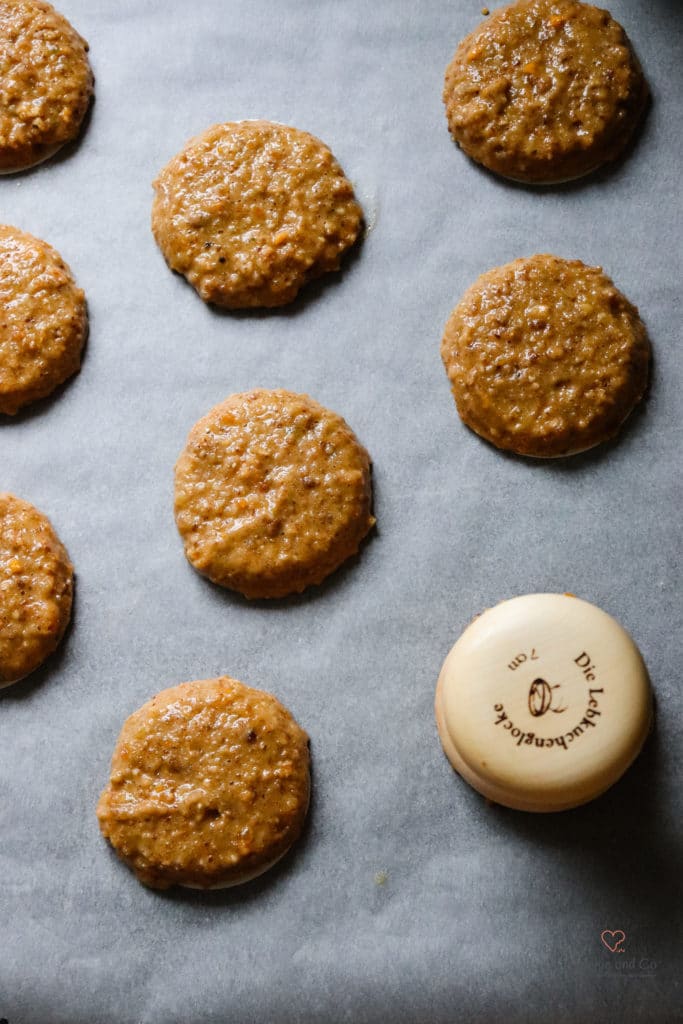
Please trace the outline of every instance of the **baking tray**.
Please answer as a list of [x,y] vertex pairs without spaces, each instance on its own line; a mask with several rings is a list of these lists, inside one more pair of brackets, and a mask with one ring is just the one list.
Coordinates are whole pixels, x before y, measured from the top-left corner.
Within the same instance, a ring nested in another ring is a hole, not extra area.
[[[551,1022],[680,1021],[681,1015],[681,847],[680,360],[681,5],[673,0],[612,0],[610,9],[628,29],[652,87],[653,103],[635,148],[621,164],[580,183],[542,190],[505,184],[470,163],[449,139],[440,97],[443,71],[461,37],[480,22],[480,0],[362,1],[64,0],[59,6],[90,42],[97,97],[82,140],[47,165],[0,181],[1,218],[48,240],[62,252],[88,296],[92,330],[82,371],[55,399],[0,426],[0,484],[49,513],[78,571],[74,623],[62,649],[44,670],[3,693],[0,701],[1,873],[0,1017],[12,1024],[206,1024]],[[647,659],[657,699],[657,731],[623,781],[596,803],[562,815],[531,816],[490,806],[452,773],[437,741],[432,705],[437,672],[452,642],[476,612],[516,593],[567,590],[603,606],[632,632]],[[145,699],[169,684],[224,673],[276,693],[311,734],[315,793],[306,834],[291,855],[261,880],[223,894],[148,891],[119,863],[99,835],[94,809],[120,725]],[[172,516],[172,467],[193,422],[228,393],[260,385],[305,391],[346,417],[373,457],[377,530],[356,561],[299,599],[252,605],[203,581],[186,563]],[[541,463],[505,456],[459,423],[439,356],[440,334],[451,308],[480,271],[543,250],[602,265],[643,313],[656,353],[650,395],[616,442],[569,460]],[[330,145],[356,186],[371,230],[342,273],[312,286],[290,309],[227,315],[205,307],[183,280],[168,272],[149,231],[152,178],[188,138],[213,122],[250,117],[272,118],[311,131]],[[623,955],[609,953],[599,937],[604,930],[624,931]]]

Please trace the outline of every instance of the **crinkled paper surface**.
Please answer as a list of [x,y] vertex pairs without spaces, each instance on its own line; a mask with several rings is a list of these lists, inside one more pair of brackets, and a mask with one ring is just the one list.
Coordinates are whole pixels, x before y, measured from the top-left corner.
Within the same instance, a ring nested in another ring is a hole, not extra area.
[[[35,171],[0,179],[0,218],[44,238],[60,250],[88,295],[92,331],[82,372],[57,398],[0,427],[0,487],[31,501],[51,517],[78,571],[74,625],[61,652],[45,669],[0,697],[0,1017],[12,1024],[417,1024],[679,1022],[681,1015],[681,505],[681,6],[674,0],[612,0],[611,9],[628,29],[652,87],[653,104],[635,148],[619,166],[575,185],[533,190],[499,181],[465,159],[448,136],[440,95],[443,72],[460,38],[482,19],[476,0],[223,0],[65,0],[59,6],[90,43],[97,98],[81,143]],[[656,733],[624,780],[596,803],[562,815],[535,816],[492,807],[451,773],[436,736],[432,698],[441,660],[473,615],[503,598],[532,591],[571,591],[606,608],[630,630],[644,653],[657,697]],[[312,735],[314,795],[307,832],[295,851],[263,879],[226,893],[154,892],[143,888],[100,839],[94,809],[122,720],[156,691],[179,682],[224,673],[276,693]],[[185,561],[172,516],[172,467],[193,422],[228,393],[261,385],[304,391],[345,416],[373,456],[377,529],[358,560],[303,597],[269,605],[248,603],[201,580]],[[439,356],[440,333],[454,303],[480,272],[519,256],[545,250],[601,265],[642,312],[656,353],[651,394],[616,442],[570,460],[542,463],[506,456],[472,435],[458,420]],[[343,273],[313,287],[288,310],[236,315],[209,310],[165,265],[149,230],[152,178],[189,137],[217,121],[256,117],[279,120],[313,132],[328,142],[354,183],[371,230]],[[625,932],[624,953],[611,954],[599,938],[605,929]]]

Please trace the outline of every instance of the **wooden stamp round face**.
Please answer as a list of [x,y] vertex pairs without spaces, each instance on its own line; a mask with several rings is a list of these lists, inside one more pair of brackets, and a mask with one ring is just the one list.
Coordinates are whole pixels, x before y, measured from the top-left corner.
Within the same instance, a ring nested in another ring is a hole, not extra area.
[[482,274],[454,308],[445,328],[440,349],[459,415],[470,428],[497,447],[523,455],[549,458],[577,454],[613,437],[643,395],[647,385],[650,350],[645,328],[637,311],[600,268],[546,254],[516,260]]
[[620,155],[628,144],[646,106],[647,88],[643,74],[623,29],[606,11],[574,0],[521,0],[493,13],[482,25],[463,40],[447,70],[443,94],[449,128],[454,139],[471,158],[500,175],[525,182],[543,184],[578,178]]
[[3,100],[0,110],[0,173],[9,173],[29,167],[48,159],[65,143],[75,138],[79,131],[93,91],[93,78],[87,55],[88,45],[63,16],[44,0],[0,0],[0,84]]
[[620,778],[639,752],[651,726],[651,694],[647,672],[640,653],[628,633],[604,611],[571,595],[535,594],[507,600],[478,616],[460,637],[445,660],[438,682],[435,707],[438,729],[444,750],[455,769],[477,790],[496,803],[521,810],[545,812],[571,808],[596,798]]
[[10,494],[4,493],[0,495],[0,687],[16,682],[38,668],[60,643],[71,616],[73,585],[73,570],[67,553],[47,518],[32,505]]
[[243,121],[216,125],[190,141],[178,155],[172,159],[156,178],[152,220],[153,234],[170,268],[184,275],[204,300],[227,308],[274,307],[291,302],[305,283],[339,267],[342,255],[356,241],[362,226],[362,213],[349,182],[327,145],[305,131],[265,121]]
[[3,313],[0,323],[0,413],[12,415],[28,404],[46,397],[78,370],[88,328],[87,311],[84,293],[76,284],[69,268],[58,253],[45,242],[11,226],[0,225],[0,303]]
[[268,869],[287,852],[302,830],[308,806],[310,787],[308,737],[289,713],[273,696],[226,677],[185,683],[160,692],[126,720],[113,755],[110,782],[101,795],[97,810],[101,831],[141,881],[154,888],[166,888],[174,884],[197,888],[220,888],[248,881]]
[[258,389],[230,396],[195,424],[175,468],[175,516],[188,559],[197,570],[217,584],[237,591],[250,598],[275,598],[298,592],[321,581],[355,553],[373,524],[369,456],[344,420],[307,396],[281,390]]

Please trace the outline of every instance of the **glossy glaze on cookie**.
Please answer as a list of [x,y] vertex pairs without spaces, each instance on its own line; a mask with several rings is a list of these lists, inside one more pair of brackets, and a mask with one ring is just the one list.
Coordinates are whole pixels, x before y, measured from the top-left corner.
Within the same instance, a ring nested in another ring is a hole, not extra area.
[[126,720],[113,753],[110,782],[100,797],[97,813],[102,833],[145,884],[162,889],[175,884],[210,889],[243,882],[264,871],[279,859],[300,835],[308,806],[310,787],[308,737],[284,707],[270,694],[251,688],[229,677],[183,683],[159,693]]
[[63,16],[44,0],[0,0],[0,88],[3,94],[0,109],[0,173],[17,171],[43,161],[53,155],[60,146],[77,136],[93,92],[93,77],[87,56],[88,45]]
[[265,121],[244,121],[216,125],[189,142],[156,178],[152,220],[152,230],[170,268],[184,275],[205,301],[229,308],[272,307],[291,302],[305,283],[339,267],[342,255],[356,240],[362,227],[362,213],[350,183],[328,147],[308,132]]
[[48,395],[79,369],[82,350],[88,331],[87,311],[84,293],[76,284],[69,268],[56,250],[38,238],[11,226],[0,225],[0,397],[0,413],[12,415],[26,405]]
[[194,425],[175,469],[175,516],[188,559],[197,570],[216,583],[238,591],[250,598],[281,597],[320,582],[356,551],[373,524],[369,456],[344,420],[307,396],[281,390],[257,389],[229,397]]
[[47,518],[31,504],[8,493],[0,493],[0,687],[18,681],[40,666],[56,648],[62,639],[71,615],[73,584],[73,569],[67,553]]
[[485,273],[469,288],[448,319],[440,349],[460,416],[467,425],[496,446],[529,456],[554,457],[582,451],[612,437],[642,396],[647,385],[650,348],[645,329],[636,309],[599,268],[545,254],[514,261]]
[[532,183],[550,183],[575,178],[620,155],[634,134],[647,100],[647,88],[640,66],[623,29],[606,11],[572,0],[521,0],[495,12],[461,43],[446,73],[443,94],[449,128],[455,140],[470,157],[500,175]]

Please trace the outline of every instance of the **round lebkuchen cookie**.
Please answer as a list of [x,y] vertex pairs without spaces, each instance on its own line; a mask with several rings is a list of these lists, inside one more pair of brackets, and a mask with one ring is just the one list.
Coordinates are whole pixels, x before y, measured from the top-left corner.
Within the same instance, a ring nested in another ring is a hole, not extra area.
[[179,885],[195,888],[221,888],[245,882],[267,870],[286,853],[302,831],[309,801],[310,783],[308,736],[275,697],[227,677],[185,683],[160,692],[125,721],[114,751],[109,784],[102,793],[96,810],[101,831],[142,882],[156,889]]
[[261,120],[217,124],[190,141],[179,154],[172,159],[155,180],[151,229],[170,269],[184,275],[204,300],[230,309],[279,306],[291,302],[303,285],[327,272],[337,270],[343,253],[355,242],[362,228],[362,212],[351,185],[328,147],[317,138],[301,130]]
[[10,494],[0,492],[0,688],[18,681],[40,666],[57,647],[63,636],[71,615],[73,583],[73,570],[67,552],[55,533],[48,519],[32,505]]
[[620,156],[632,137],[645,108],[648,92],[642,70],[623,29],[606,11],[574,0],[522,0],[499,10],[462,41],[446,72],[443,94],[448,124],[453,138],[471,158],[499,175],[530,183],[547,184],[579,177]]
[[82,351],[88,329],[87,312],[84,293],[76,284],[69,268],[56,251],[43,241],[13,227],[0,225],[0,402],[0,414],[14,414],[25,405],[45,397],[79,369]]
[[63,145],[78,135],[93,92],[93,77],[87,55],[88,45],[65,18],[44,0],[0,0],[0,88],[2,95],[0,110],[0,174],[19,171],[48,159]]
[[344,420],[309,397],[282,390],[259,389],[230,396],[194,425],[175,469],[175,516],[189,562],[213,582],[252,598],[282,597],[319,583],[355,552],[375,521],[371,513],[370,459]]
[[446,325],[441,352],[459,414],[470,428],[497,447],[527,456],[558,457],[581,452],[613,437],[646,390],[651,347],[637,309],[622,295],[601,269],[550,255],[534,255],[488,271],[472,285],[455,308]]

